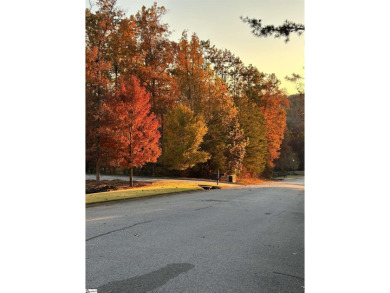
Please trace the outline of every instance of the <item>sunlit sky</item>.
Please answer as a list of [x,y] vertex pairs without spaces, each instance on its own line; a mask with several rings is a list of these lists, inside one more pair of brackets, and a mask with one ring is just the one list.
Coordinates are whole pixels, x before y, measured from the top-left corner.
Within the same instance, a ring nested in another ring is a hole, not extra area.
[[[304,77],[304,33],[301,37],[293,35],[288,43],[284,43],[284,39],[266,38],[259,38],[252,35],[249,26],[240,20],[240,16],[262,19],[264,25],[271,24],[280,25],[287,19],[294,22],[304,23],[304,0],[162,0],[158,1],[150,0],[118,0],[117,5],[125,11],[127,16],[137,13],[143,5],[149,8],[155,1],[159,6],[163,6],[168,10],[167,14],[163,17],[163,21],[168,24],[172,33],[171,40],[178,41],[183,30],[188,30],[189,35],[195,32],[202,40],[210,40],[211,44],[221,49],[227,49],[240,58],[247,65],[252,64],[265,73],[274,73],[281,81],[281,87],[286,89],[288,94],[294,94],[296,90],[293,83],[285,81],[284,77],[293,73],[297,73]],[[86,6],[89,7],[88,0]]]

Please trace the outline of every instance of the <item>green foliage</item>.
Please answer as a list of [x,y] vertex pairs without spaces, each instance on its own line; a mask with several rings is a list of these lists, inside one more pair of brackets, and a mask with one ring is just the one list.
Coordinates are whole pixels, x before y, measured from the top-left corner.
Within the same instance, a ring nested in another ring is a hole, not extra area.
[[227,155],[228,159],[228,172],[231,174],[239,174],[242,168],[243,162],[246,152],[246,148],[248,144],[248,140],[249,139],[245,138],[243,130],[239,127],[241,126],[237,122],[232,130],[229,134],[229,138],[230,142],[228,145]]
[[200,150],[200,144],[202,143],[204,135],[206,134],[208,129],[203,121],[201,116],[194,115],[194,112],[184,105],[180,105],[170,110],[165,116],[164,121],[163,154],[161,158],[163,164],[167,166],[171,169],[180,170],[184,170],[194,166],[195,164],[204,162],[210,158],[210,155],[206,152]]
[[205,111],[204,111],[208,128],[208,132],[205,136],[202,146],[205,150],[211,154],[211,158],[209,164],[210,169],[215,172],[219,169],[222,172],[227,171],[229,162],[229,144],[232,143],[229,135],[238,121],[238,111],[234,104],[233,100],[229,94],[223,81],[218,77],[214,77],[214,82],[208,84],[209,88],[209,101],[205,105]]
[[243,96],[244,97],[236,97],[235,100],[237,107],[239,110],[239,122],[244,132],[245,138],[248,139],[248,144],[246,148],[246,154],[243,161],[243,168],[246,174],[252,176],[256,176],[262,173],[265,169],[267,156],[268,156],[266,138],[266,126],[264,117],[254,103],[250,102],[247,97]]

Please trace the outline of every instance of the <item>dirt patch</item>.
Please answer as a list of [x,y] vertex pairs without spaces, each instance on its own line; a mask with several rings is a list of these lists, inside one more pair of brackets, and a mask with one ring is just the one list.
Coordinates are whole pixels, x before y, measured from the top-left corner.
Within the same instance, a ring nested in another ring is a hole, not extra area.
[[102,180],[101,179],[100,184],[96,184],[96,180],[86,180],[86,194],[93,193],[104,192],[114,190],[124,190],[133,188],[137,187],[141,187],[151,185],[151,183],[147,182],[134,181],[134,185],[135,186],[131,187],[129,182],[121,180]]

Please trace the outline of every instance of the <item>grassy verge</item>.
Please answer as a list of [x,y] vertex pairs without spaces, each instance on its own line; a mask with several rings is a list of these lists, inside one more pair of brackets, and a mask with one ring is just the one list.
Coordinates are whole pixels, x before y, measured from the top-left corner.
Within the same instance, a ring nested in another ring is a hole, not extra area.
[[146,186],[138,187],[126,190],[120,190],[87,194],[86,195],[86,204],[97,203],[101,202],[119,200],[123,199],[136,198],[164,194],[180,192],[188,191],[201,190],[203,189],[196,183],[168,181],[161,182],[154,182],[150,185]]

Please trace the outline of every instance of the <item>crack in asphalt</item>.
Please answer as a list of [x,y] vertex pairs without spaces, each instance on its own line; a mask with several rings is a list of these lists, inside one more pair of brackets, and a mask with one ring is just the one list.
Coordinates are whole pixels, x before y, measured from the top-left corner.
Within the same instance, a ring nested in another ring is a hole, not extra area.
[[202,200],[200,201],[214,202],[230,202],[226,200],[222,200],[210,199],[205,199],[207,200]]
[[304,280],[304,278],[297,276],[289,274],[282,273],[278,272],[273,272],[273,273],[282,275],[287,276],[293,277],[296,278],[303,280]]
[[212,207],[213,206],[206,206],[208,207],[203,207],[194,209],[194,211],[205,209]]
[[86,239],[86,241],[89,241],[96,238],[100,237],[116,232],[128,229],[141,224],[152,222],[152,220],[148,220],[150,221],[139,222],[141,223],[136,223],[132,225],[128,226],[118,229],[114,230],[101,234],[94,236],[90,238]]

